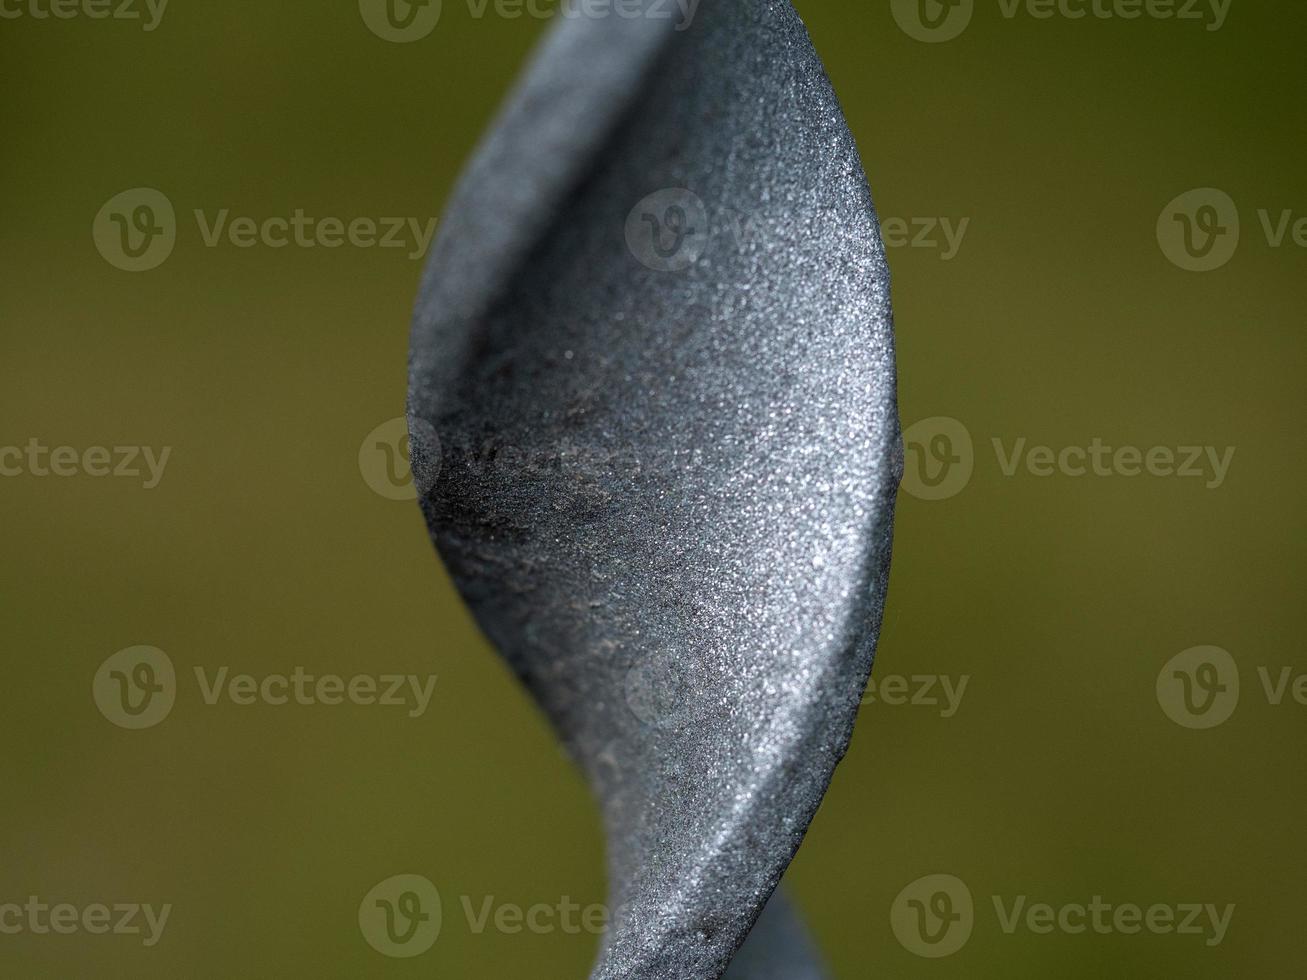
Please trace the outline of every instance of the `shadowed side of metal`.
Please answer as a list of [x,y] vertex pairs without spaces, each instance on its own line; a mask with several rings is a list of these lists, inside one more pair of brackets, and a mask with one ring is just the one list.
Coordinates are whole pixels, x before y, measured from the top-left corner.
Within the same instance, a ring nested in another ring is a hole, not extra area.
[[[652,19],[565,20],[551,36],[456,190],[429,268],[414,324],[409,413],[423,509],[440,552],[484,631],[531,690],[590,779],[604,812],[614,919],[593,974],[594,978],[718,978],[725,972],[797,849],[847,744],[874,651],[886,586],[894,496],[901,470],[888,279],[877,223],[854,144],[808,35],[787,0],[716,0],[684,32]],[[787,910],[774,906],[730,975],[740,980],[818,976],[810,954]]]

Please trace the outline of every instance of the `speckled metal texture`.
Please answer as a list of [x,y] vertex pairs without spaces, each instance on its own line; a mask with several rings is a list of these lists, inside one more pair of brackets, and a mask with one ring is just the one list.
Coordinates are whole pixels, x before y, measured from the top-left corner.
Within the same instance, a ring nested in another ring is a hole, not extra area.
[[[456,188],[428,267],[412,333],[409,415],[422,507],[438,549],[480,625],[546,711],[593,787],[604,812],[614,919],[591,977],[601,980],[703,980],[724,974],[797,849],[847,744],[874,653],[887,581],[894,499],[901,471],[888,274],[872,202],[853,140],[808,35],[788,0],[706,0],[686,29],[653,13],[565,18],[554,28]],[[731,977],[817,977],[787,911],[770,912]]]

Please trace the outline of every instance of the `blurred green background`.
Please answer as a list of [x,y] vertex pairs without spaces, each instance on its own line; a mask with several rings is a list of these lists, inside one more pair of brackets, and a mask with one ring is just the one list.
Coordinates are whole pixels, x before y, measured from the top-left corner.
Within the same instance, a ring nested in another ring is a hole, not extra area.
[[[539,715],[477,633],[433,553],[416,505],[374,492],[359,453],[372,430],[403,412],[408,316],[422,265],[401,249],[206,246],[191,214],[437,217],[458,171],[546,21],[474,15],[452,0],[428,37],[397,45],[370,32],[355,3],[174,3],[152,31],[139,21],[18,17],[0,20],[3,229],[0,233],[0,445],[173,447],[162,479],[0,476],[6,560],[0,566],[5,629],[0,902],[172,904],[163,938],[148,948],[138,935],[0,933],[0,975],[8,977],[584,977],[598,943],[591,933],[474,931],[461,907],[603,902],[601,835],[589,797]],[[1188,19],[1006,16],[998,0],[978,0],[966,29],[940,44],[909,37],[887,2],[809,1],[799,4],[857,136],[881,218],[969,220],[960,248],[891,246],[903,421],[953,418],[973,444],[971,480],[942,500],[901,493],[890,595],[875,674],[969,678],[956,712],[921,704],[867,703],[849,753],[788,879],[838,977],[1287,977],[1303,975],[1307,706],[1266,696],[1261,677],[1306,671],[1302,493],[1307,249],[1269,242],[1257,211],[1305,217],[1304,5],[1234,0],[1219,31]],[[434,697],[420,718],[392,706],[204,703],[194,667],[238,673],[437,674]],[[1235,905],[1221,943],[1196,935],[1003,931],[992,896],[1004,902]],[[1236,447],[1226,479],[1005,473],[991,440],[1036,446]],[[444,928],[431,950],[411,959],[383,958],[360,935],[358,905],[377,882],[404,872],[428,877],[444,897]],[[178,671],[177,703],[157,727],[129,731],[97,711],[92,680],[111,653],[142,643],[165,650]],[[165,193],[180,219],[175,251],[151,272],[125,273],[98,253],[91,225],[111,197],[140,186]],[[890,911],[905,885],[934,872],[963,880],[976,901],[972,938],[948,958],[921,958],[895,937]],[[1158,218],[1180,193],[1210,186],[1230,195],[1242,222],[1238,251],[1213,272],[1184,271],[1159,247]],[[1170,658],[1200,644],[1225,648],[1240,672],[1238,708],[1219,726],[1191,729],[1163,711],[1156,682]],[[909,474],[927,450],[909,439]]]

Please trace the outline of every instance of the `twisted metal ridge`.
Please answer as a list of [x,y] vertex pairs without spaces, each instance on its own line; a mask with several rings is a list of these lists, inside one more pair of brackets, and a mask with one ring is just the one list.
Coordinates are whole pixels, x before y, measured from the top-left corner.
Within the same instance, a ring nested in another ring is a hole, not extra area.
[[414,467],[431,536],[481,627],[536,698],[589,779],[604,813],[613,919],[592,973],[594,980],[737,978],[818,978],[817,958],[783,899],[767,903],[797,849],[847,744],[874,653],[887,579],[894,498],[901,471],[888,275],[873,206],[853,140],[807,33],[788,0],[713,0],[690,21],[658,14],[675,5],[650,0],[633,16],[567,16],[548,36],[455,188],[428,266],[413,325],[408,409]]

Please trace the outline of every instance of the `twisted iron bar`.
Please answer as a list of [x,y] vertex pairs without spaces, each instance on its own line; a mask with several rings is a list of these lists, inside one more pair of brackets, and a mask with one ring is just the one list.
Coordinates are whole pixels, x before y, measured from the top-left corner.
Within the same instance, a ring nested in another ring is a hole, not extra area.
[[894,498],[902,467],[887,268],[873,206],[853,140],[807,33],[788,0],[711,0],[689,24],[657,15],[672,5],[650,0],[633,16],[568,16],[550,32],[456,186],[425,274],[411,337],[409,411],[412,459],[431,536],[479,624],[537,700],[591,783],[603,811],[614,922],[603,941],[593,980],[703,980],[709,978],[817,980],[819,959],[783,898],[769,901],[805,833],[847,743],[873,658],[888,574]]

